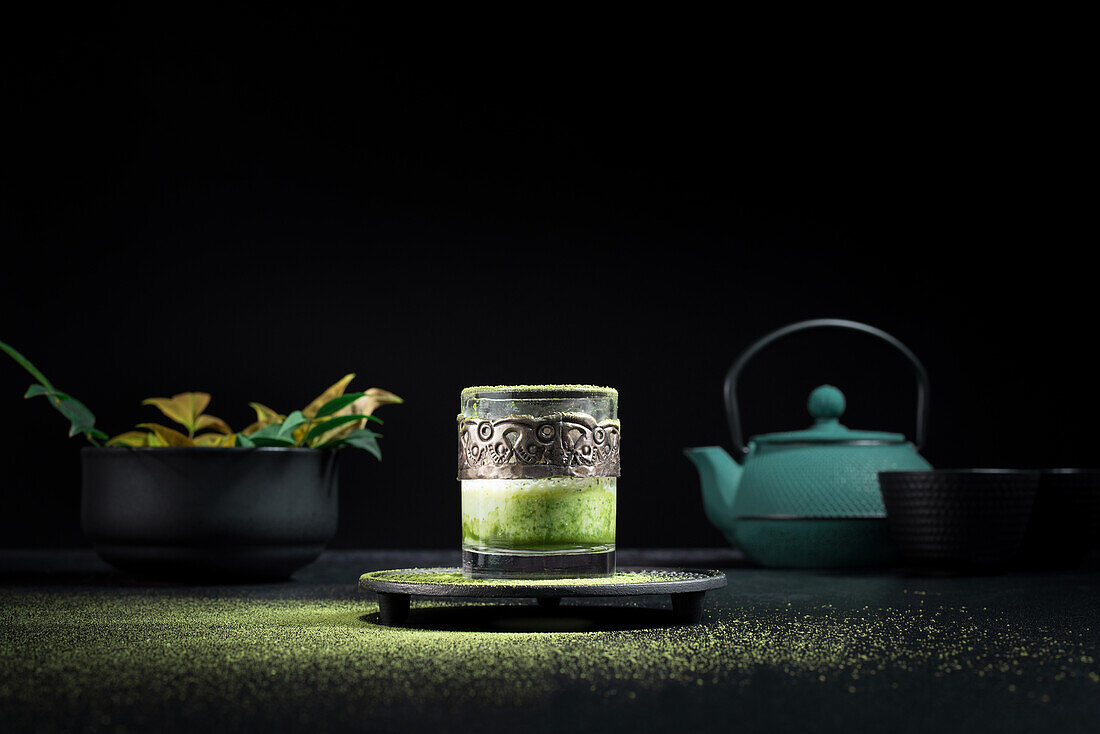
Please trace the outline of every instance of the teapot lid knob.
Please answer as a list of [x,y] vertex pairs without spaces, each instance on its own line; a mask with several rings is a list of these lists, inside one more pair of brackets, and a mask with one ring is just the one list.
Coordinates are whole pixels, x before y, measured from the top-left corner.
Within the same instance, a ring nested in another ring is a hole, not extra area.
[[822,385],[813,390],[808,399],[808,411],[817,420],[834,420],[839,418],[845,410],[846,402],[844,395],[838,388],[830,385]]

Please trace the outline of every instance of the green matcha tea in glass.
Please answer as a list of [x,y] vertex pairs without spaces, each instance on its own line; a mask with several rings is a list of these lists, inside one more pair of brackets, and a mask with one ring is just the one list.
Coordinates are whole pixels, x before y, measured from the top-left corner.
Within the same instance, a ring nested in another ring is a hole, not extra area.
[[458,477],[461,481],[463,570],[467,576],[479,578],[541,578],[614,575],[615,571],[616,484],[619,473],[619,424],[617,410],[618,393],[615,389],[584,385],[467,387],[461,393],[458,421]]

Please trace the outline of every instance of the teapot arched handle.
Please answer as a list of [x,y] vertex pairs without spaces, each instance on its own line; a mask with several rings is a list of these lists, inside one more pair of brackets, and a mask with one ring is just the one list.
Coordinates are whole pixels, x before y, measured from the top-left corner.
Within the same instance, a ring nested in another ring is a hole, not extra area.
[[744,443],[736,392],[739,375],[746,363],[761,350],[775,341],[796,332],[823,327],[843,328],[863,332],[879,338],[900,351],[909,361],[917,381],[917,411],[914,444],[919,451],[924,445],[929,414],[929,399],[930,387],[927,372],[922,364],[912,351],[896,338],[881,330],[863,323],[841,319],[816,319],[794,323],[779,329],[759,339],[747,348],[733,364],[727,374],[724,385],[724,394],[734,449],[741,454],[749,452]]

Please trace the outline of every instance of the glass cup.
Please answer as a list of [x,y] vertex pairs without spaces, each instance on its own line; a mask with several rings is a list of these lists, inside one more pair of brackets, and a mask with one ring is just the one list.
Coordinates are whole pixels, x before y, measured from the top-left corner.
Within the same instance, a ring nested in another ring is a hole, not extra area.
[[458,462],[462,497],[462,541],[464,574],[477,578],[540,578],[613,575],[615,571],[615,525],[619,448],[618,393],[614,389],[583,385],[470,387],[463,390],[460,398]]

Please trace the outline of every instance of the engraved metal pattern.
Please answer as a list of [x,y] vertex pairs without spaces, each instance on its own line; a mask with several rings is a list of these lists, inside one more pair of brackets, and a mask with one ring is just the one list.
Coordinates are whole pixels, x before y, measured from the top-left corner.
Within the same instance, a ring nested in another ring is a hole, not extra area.
[[556,413],[536,418],[517,416],[494,420],[460,416],[458,427],[458,479],[536,479],[552,477],[618,477],[620,470],[619,440],[620,430],[616,421],[596,422],[590,415]]

